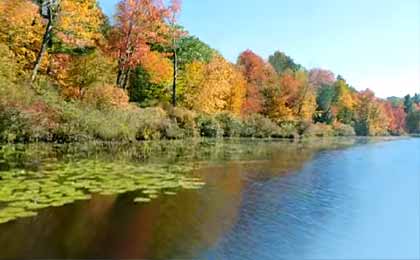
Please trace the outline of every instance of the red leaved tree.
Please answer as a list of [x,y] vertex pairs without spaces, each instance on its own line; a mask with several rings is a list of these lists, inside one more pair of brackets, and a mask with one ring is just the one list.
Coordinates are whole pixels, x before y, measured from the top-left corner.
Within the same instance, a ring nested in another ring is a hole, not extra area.
[[384,105],[385,114],[389,119],[389,124],[388,128],[391,133],[394,134],[400,134],[404,132],[404,130],[406,123],[406,114],[402,105],[393,106],[391,102],[387,101],[386,101]]
[[122,88],[127,88],[130,74],[133,68],[139,65],[144,54],[150,51],[149,44],[167,41],[164,36],[167,29],[164,18],[167,14],[167,10],[164,6],[162,0],[122,0],[118,5],[115,23],[110,42],[112,51],[118,59],[118,66],[117,85]]
[[318,68],[314,68],[309,71],[309,83],[316,88],[318,88],[326,85],[330,86],[334,84],[335,80],[335,76],[333,72],[326,70]]
[[264,60],[259,56],[250,50],[247,50],[240,54],[237,63],[245,78],[247,82],[247,87],[246,96],[245,100],[243,104],[243,113],[246,114],[258,113],[262,112],[264,101],[262,93],[263,90],[268,87],[272,87],[276,82],[276,73],[272,66]]

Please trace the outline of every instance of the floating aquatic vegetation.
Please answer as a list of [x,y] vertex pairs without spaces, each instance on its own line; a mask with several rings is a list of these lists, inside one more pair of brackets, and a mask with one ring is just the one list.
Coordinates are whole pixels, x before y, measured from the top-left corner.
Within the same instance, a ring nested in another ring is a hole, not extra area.
[[310,156],[314,150],[330,148],[333,143],[338,147],[352,145],[355,139],[346,139],[338,140],[326,139],[322,142],[318,138],[316,142],[303,141],[290,146],[290,141],[272,140],[230,139],[222,141],[217,141],[213,139],[196,139],[190,140],[130,143],[104,143],[53,145],[49,144],[14,145],[0,145],[0,224],[19,218],[32,216],[42,209],[50,207],[59,207],[81,200],[89,200],[93,194],[109,196],[131,192],[136,196],[135,203],[146,203],[161,195],[168,196],[175,195],[178,189],[200,189],[204,184],[200,179],[187,177],[187,173],[193,170],[192,166],[201,167],[228,161],[233,161],[237,163],[253,163],[278,156],[282,156],[280,168],[290,169],[299,166],[302,157]]
[[108,163],[102,161],[82,160],[77,162],[61,164],[55,163],[43,166],[43,171],[29,171],[17,169],[0,172],[0,224],[20,218],[36,216],[38,210],[50,207],[60,207],[81,200],[89,200],[93,194],[108,196],[130,192],[139,192],[139,196],[133,200],[137,203],[146,203],[157,198],[160,194],[175,195],[178,189],[197,189],[205,185],[199,179],[187,177],[185,174],[193,169],[188,165],[178,165],[156,164],[142,165],[117,162]]

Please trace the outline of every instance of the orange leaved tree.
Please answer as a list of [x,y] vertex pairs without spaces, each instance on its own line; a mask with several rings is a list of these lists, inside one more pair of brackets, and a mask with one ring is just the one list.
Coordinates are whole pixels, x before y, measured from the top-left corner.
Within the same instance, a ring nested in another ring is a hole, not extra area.
[[150,51],[150,44],[166,41],[165,37],[165,32],[168,28],[164,20],[165,15],[167,15],[167,11],[161,0],[123,0],[119,2],[117,12],[115,19],[115,25],[110,40],[111,48],[118,61],[117,85],[122,88],[127,88],[130,74],[132,70],[140,64],[142,59],[146,53]]

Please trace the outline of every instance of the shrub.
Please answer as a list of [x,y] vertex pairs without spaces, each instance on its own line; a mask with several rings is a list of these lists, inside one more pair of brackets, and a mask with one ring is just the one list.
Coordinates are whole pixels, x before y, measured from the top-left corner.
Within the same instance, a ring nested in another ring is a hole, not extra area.
[[142,109],[137,112],[136,118],[137,130],[137,134],[136,138],[139,140],[154,140],[161,139],[165,134],[165,126],[169,126],[167,125],[170,124],[168,115],[162,108],[156,107],[158,108],[150,108]]
[[173,107],[169,107],[168,109],[167,107],[168,114],[172,121],[174,121],[183,132],[184,137],[196,137],[200,135],[196,121],[197,115],[196,113],[190,110],[184,109],[186,108]]
[[298,131],[296,128],[295,124],[288,122],[286,123],[282,123],[280,126],[280,137],[285,138],[295,138],[299,136]]
[[280,127],[270,120],[266,118],[259,114],[253,114],[246,118],[243,124],[243,130],[241,135],[244,137],[267,138],[272,137],[278,137],[281,135],[281,131]]
[[37,140],[48,141],[52,141],[54,132],[59,126],[60,116],[56,110],[45,102],[41,100],[37,100],[39,101],[34,102],[28,107],[23,110],[28,123],[31,125],[30,130],[30,139]]
[[297,121],[294,121],[293,123],[298,134],[300,135],[304,135],[307,130],[313,125],[312,121],[308,121],[301,120]]
[[61,105],[60,118],[60,124],[58,128],[54,133],[56,141],[65,142],[80,141],[84,141],[90,138],[88,132],[88,124],[85,123],[89,113],[89,111],[81,108],[82,104],[78,102],[65,102]]
[[335,136],[355,136],[356,134],[356,133],[354,129],[351,125],[344,124],[337,122],[335,123],[334,123],[332,127],[333,127],[334,132]]
[[223,129],[224,137],[238,137],[241,135],[242,129],[242,121],[232,114],[228,112],[223,112],[216,115],[216,119],[219,123],[220,127]]
[[85,106],[79,102],[75,101],[70,102],[64,102],[61,111],[61,122],[58,131],[56,131],[56,139],[63,141],[80,141],[88,139],[97,139],[109,141],[135,141],[137,134],[137,114],[134,110],[124,109],[126,110],[112,108],[104,110],[99,110],[91,106]]
[[27,129],[30,129],[26,119],[22,113],[16,109],[12,107],[5,107],[0,104],[0,141],[5,142],[25,141],[28,137]]
[[221,137],[224,135],[223,130],[219,124],[219,123],[214,117],[207,115],[204,115],[204,114],[197,117],[196,121],[200,134],[200,136],[205,137],[210,137],[214,138]]
[[331,125],[329,125],[322,123],[317,123],[309,126],[306,130],[303,135],[306,137],[323,137],[334,136],[334,131]]
[[51,114],[48,107],[43,104],[35,104],[31,108],[32,110],[21,111],[21,110],[14,107],[5,107],[0,104],[0,140],[6,142],[16,142],[39,141],[52,141],[54,131],[58,126],[54,118],[49,117],[56,115]]
[[92,105],[98,109],[105,109],[113,107],[117,107],[124,108],[128,106],[129,102],[129,98],[125,91],[119,88],[109,85],[98,84],[93,86],[86,91],[83,97],[83,101],[88,104]]
[[166,139],[181,139],[185,137],[185,131],[179,127],[177,123],[169,119],[167,119],[162,122],[163,131],[162,136]]
[[[53,138],[53,133],[56,129],[60,120],[60,116],[53,106],[48,103],[46,97],[50,97],[41,93],[35,94],[34,90],[26,85],[19,85],[12,83],[4,84],[4,82],[0,82],[0,114],[2,127],[2,137],[3,141],[13,142],[28,141],[51,141]],[[48,92],[49,90],[44,91]]]
[[112,109],[105,111],[93,110],[90,115],[91,121],[87,120],[88,126],[89,126],[90,134],[97,138],[105,140],[110,140],[133,141],[136,139],[137,129],[135,118],[135,114],[131,113],[132,112],[116,109]]

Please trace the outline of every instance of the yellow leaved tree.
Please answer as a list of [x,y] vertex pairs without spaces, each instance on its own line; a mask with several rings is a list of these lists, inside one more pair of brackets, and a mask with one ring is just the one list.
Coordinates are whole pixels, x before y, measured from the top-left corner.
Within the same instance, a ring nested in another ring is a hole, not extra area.
[[[19,73],[22,73],[26,69],[31,69],[36,59],[37,53],[41,45],[45,23],[39,14],[37,5],[28,0],[20,0],[8,1],[2,0],[0,3],[0,42],[8,47],[13,52],[17,64],[19,65],[20,69]],[[43,63],[41,67],[46,68],[46,63]]]
[[100,32],[100,28],[104,21],[105,17],[98,5],[96,0],[60,0],[60,12],[58,16],[55,33],[60,40],[67,44],[78,47],[95,46],[98,41],[100,41],[102,36]]
[[244,99],[246,86],[246,81],[234,65],[225,60],[223,57],[217,55],[207,64],[201,62],[195,61],[187,65],[179,84],[183,87],[184,95],[184,103],[188,108],[207,113],[212,114],[223,111],[230,111],[239,115],[241,111],[242,103]]
[[39,9],[42,16],[46,21],[44,28],[41,44],[38,49],[37,55],[31,78],[33,82],[37,75],[40,65],[48,51],[48,46],[52,44],[54,53],[71,53],[74,48],[81,50],[88,47],[92,48],[96,46],[101,39],[101,27],[104,21],[105,17],[98,5],[96,0],[62,0],[48,1],[44,0],[39,2]]

